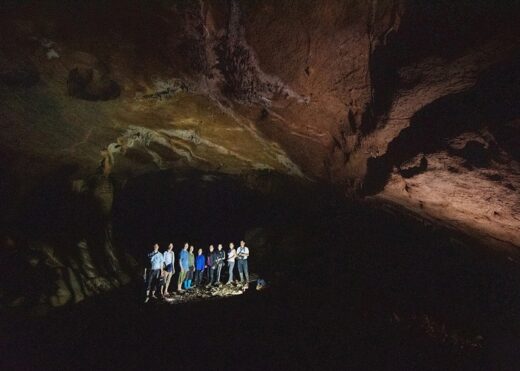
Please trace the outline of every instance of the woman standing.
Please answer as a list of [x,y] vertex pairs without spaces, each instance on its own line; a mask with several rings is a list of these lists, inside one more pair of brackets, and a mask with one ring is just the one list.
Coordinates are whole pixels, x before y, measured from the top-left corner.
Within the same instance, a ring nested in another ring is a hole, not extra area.
[[229,284],[233,282],[233,271],[235,263],[236,253],[233,242],[229,244],[230,249],[228,253],[228,257],[227,260],[228,264],[229,274],[228,280],[226,284]]
[[172,277],[175,273],[174,265],[175,261],[175,255],[173,251],[173,247],[174,247],[172,243],[170,243],[168,247],[168,250],[164,252],[163,257],[164,255],[164,261],[166,274],[165,275],[165,280],[164,295],[169,296],[170,294],[168,290],[170,283]]

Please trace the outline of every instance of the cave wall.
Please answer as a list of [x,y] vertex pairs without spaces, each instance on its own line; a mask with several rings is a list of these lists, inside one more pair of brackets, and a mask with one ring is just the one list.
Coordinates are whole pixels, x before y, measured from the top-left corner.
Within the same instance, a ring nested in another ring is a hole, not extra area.
[[342,186],[347,195],[369,197],[398,204],[422,216],[479,235],[489,243],[515,249],[519,244],[518,160],[515,148],[520,135],[517,122],[519,35],[520,7],[512,2],[462,1],[414,1],[301,1],[203,2],[199,14],[190,19],[188,30],[194,43],[199,45],[198,72],[194,76],[203,92],[228,103],[232,110],[250,119],[261,134],[279,143],[306,175]]
[[[515,250],[520,241],[517,146],[519,137],[518,120],[519,23],[520,13],[518,5],[512,2],[453,1],[291,2],[258,1],[245,4],[230,2],[227,20],[226,40],[233,39],[227,47],[235,52],[220,56],[218,67],[223,74],[225,88],[219,91],[237,101],[246,102],[249,114],[263,133],[281,143],[306,174],[342,185],[347,194],[366,196],[398,204],[424,217],[478,235],[489,243]],[[225,74],[231,64],[236,71],[244,71],[231,78]],[[221,58],[226,58],[226,72],[220,68]],[[236,26],[238,12],[240,27]],[[206,16],[211,17],[211,7]]]
[[[0,188],[2,236],[6,245],[25,245],[14,237],[29,228],[24,200],[50,191],[64,208],[87,190],[89,205],[96,205],[97,184],[123,187],[128,178],[166,169],[183,170],[194,168],[202,171],[238,174],[260,171],[286,174],[309,181],[324,182],[340,188],[345,195],[396,205],[406,212],[475,235],[487,243],[515,250],[520,246],[519,149],[519,7],[515,2],[394,0],[344,1],[207,0],[203,1],[174,1],[8,2],[0,6]],[[97,232],[83,233],[104,236],[92,244],[117,266],[117,252],[112,252],[110,212]],[[82,238],[73,237],[66,243],[75,247]],[[56,185],[47,189],[46,181]],[[76,197],[58,197],[70,193]]]

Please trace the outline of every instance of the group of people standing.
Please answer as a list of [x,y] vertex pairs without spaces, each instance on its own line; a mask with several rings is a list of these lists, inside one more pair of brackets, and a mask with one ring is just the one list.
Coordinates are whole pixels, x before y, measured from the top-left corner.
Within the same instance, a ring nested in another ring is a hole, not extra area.
[[[230,242],[228,252],[223,251],[222,244],[218,244],[217,249],[210,245],[208,253],[204,255],[203,249],[199,248],[195,257],[194,246],[186,243],[180,252],[178,261],[179,269],[177,284],[177,291],[181,293],[203,284],[205,273],[207,277],[206,288],[215,285],[221,285],[221,273],[226,261],[228,268],[228,279],[226,283],[230,285],[233,281],[233,273],[236,261],[241,283],[248,285],[249,279],[248,263],[249,249],[242,240],[239,247],[235,249],[234,244]],[[174,246],[171,242],[164,253],[159,252],[159,245],[155,244],[152,252],[148,254],[149,266],[144,271],[144,277],[146,285],[146,303],[150,298],[150,292],[153,299],[157,290],[162,297],[171,295],[169,288],[172,278],[175,273],[175,254],[173,250]]]

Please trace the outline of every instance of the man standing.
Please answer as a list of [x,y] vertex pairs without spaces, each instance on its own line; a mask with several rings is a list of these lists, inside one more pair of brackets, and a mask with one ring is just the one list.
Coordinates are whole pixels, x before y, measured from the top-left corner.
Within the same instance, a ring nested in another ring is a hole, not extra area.
[[199,247],[197,256],[195,262],[195,286],[199,286],[202,282],[203,274],[205,266],[205,258],[203,254],[203,252],[201,248],[200,249]]
[[164,258],[165,270],[166,271],[165,276],[165,280],[164,295],[169,296],[170,294],[168,290],[170,283],[172,277],[175,273],[174,265],[175,261],[175,255],[173,251],[173,245],[171,242],[168,247],[168,250],[163,254]]
[[184,247],[181,251],[179,255],[179,264],[180,270],[178,280],[178,287],[177,291],[179,292],[183,292],[182,285],[186,278],[187,272],[189,268],[189,258],[188,247],[189,247],[188,243],[185,243]]
[[147,276],[147,267],[144,271],[144,276],[147,282],[147,289],[146,294],[145,303],[149,301],[150,290],[152,290],[152,297],[156,299],[155,292],[157,284],[156,283],[160,278],[163,270],[164,260],[163,254],[159,252],[159,245],[155,244],[152,252],[147,255],[150,261],[150,268]]
[[229,284],[233,282],[233,271],[235,263],[236,253],[233,242],[229,244],[230,249],[228,253],[228,258],[227,258],[229,274],[228,280],[226,284]]
[[214,250],[214,246],[210,244],[209,248],[209,252],[207,257],[208,277],[208,283],[205,287],[209,287],[214,283],[215,275],[217,267],[217,254]]
[[245,245],[245,241],[242,240],[240,243],[240,247],[237,249],[238,269],[240,277],[240,282],[244,284],[244,275],[245,277],[245,282],[247,285],[249,281],[248,264],[249,249]]
[[194,277],[195,265],[194,247],[192,244],[189,248],[188,259],[188,269],[187,276],[185,282],[185,287],[186,289],[190,289],[192,284],[192,281]]
[[222,283],[220,283],[221,271],[224,265],[225,259],[225,251],[224,253],[222,244],[218,244],[217,259],[216,257],[217,269],[217,278],[215,283],[219,285]]

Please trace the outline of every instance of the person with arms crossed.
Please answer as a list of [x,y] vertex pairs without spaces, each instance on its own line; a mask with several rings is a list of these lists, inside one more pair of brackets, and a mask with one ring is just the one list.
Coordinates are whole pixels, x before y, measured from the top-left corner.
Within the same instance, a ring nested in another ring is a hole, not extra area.
[[233,271],[235,263],[236,253],[233,242],[229,244],[230,249],[228,253],[228,259],[227,257],[228,267],[228,271],[229,275],[228,280],[226,284],[231,284],[233,281]]
[[175,261],[175,255],[173,249],[174,246],[171,242],[168,247],[167,251],[164,252],[163,257],[164,255],[165,274],[165,278],[164,295],[169,296],[170,294],[168,290],[170,283],[171,279],[175,273],[174,265]]

